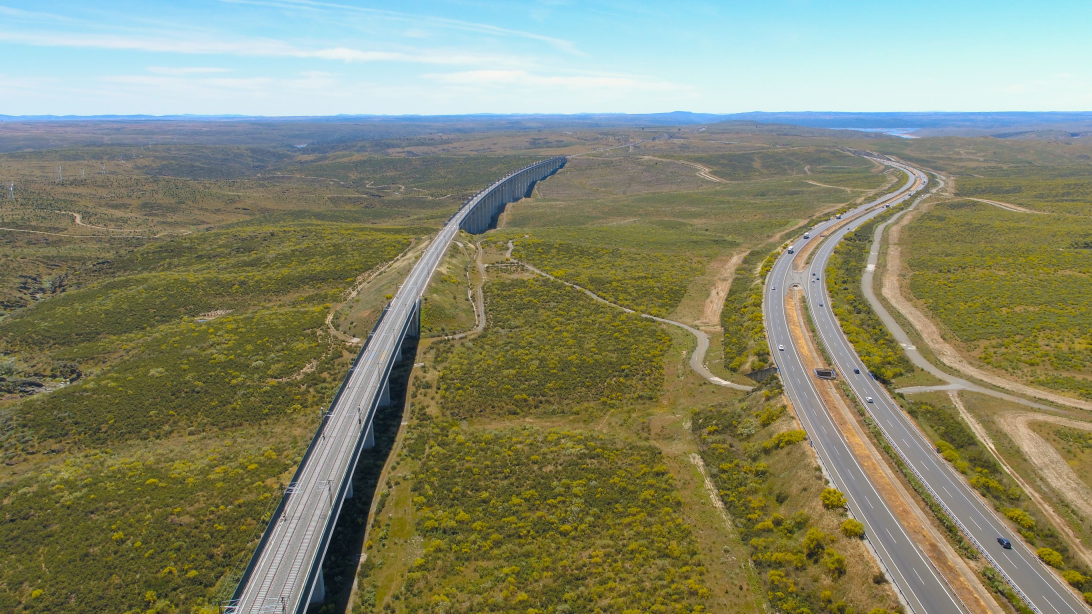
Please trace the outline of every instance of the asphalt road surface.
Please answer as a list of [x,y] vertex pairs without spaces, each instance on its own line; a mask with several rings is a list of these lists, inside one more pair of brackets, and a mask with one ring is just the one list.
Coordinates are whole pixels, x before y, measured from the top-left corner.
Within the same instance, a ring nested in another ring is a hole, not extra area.
[[[820,459],[837,489],[845,494],[853,516],[864,524],[869,541],[904,599],[912,609],[920,614],[955,612],[969,612],[926,556],[911,539],[874,487],[824,406],[813,383],[814,374],[806,370],[791,337],[784,301],[785,293],[793,285],[808,286],[807,273],[794,272],[792,264],[795,255],[785,252],[775,263],[767,280],[764,307],[769,343],[787,393]],[[861,206],[858,210],[866,210],[908,196],[921,181],[912,175],[898,191]],[[798,239],[795,248],[814,240],[837,221],[829,219],[810,230],[811,240]]]
[[[882,385],[873,379],[841,330],[828,299],[824,269],[835,246],[844,235],[879,213],[880,209],[852,222],[842,229],[836,231],[817,248],[812,261],[804,273],[807,280],[803,283],[818,334],[831,357],[840,378],[845,380],[903,459],[929,489],[936,500],[950,512],[965,533],[984,555],[1017,589],[1033,609],[1044,614],[1083,614],[1089,611],[1079,598],[1043,564],[1018,535],[1013,534],[994,512],[991,505],[982,497],[942,458],[890,396]],[[997,542],[998,537],[1009,539],[1014,547],[1010,550],[1004,549]],[[907,167],[910,172],[921,172]]]

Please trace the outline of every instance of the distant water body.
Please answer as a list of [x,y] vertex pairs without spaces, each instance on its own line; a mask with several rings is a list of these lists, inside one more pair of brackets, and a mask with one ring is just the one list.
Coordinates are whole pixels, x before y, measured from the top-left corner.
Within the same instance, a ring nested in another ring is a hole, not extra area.
[[881,133],[902,138],[913,139],[918,137],[911,134],[919,129],[917,128],[839,128],[841,129],[875,133]]

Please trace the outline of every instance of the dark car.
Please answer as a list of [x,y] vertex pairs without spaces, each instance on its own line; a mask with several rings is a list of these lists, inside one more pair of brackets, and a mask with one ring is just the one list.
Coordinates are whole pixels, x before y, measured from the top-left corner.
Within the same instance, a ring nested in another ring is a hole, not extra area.
[[1005,549],[1012,549],[1012,543],[1007,539],[1002,537],[998,537],[997,542]]
[[858,368],[854,368],[854,373],[856,374],[860,374],[860,369]]

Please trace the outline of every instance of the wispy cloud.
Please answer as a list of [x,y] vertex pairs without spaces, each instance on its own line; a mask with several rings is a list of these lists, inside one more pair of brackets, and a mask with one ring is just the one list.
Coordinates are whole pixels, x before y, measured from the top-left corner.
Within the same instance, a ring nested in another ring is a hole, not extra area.
[[411,24],[414,29],[423,26],[431,26],[497,36],[514,37],[543,42],[565,52],[576,55],[583,55],[571,41],[527,31],[505,28],[493,25],[427,15],[421,15],[314,0],[219,0],[225,3],[243,5],[261,6],[285,9],[304,9],[328,11],[340,11],[368,15],[374,17]]
[[91,48],[99,49],[204,55],[222,54],[244,56],[316,59],[350,62],[398,62],[443,65],[512,65],[518,62],[515,57],[478,54],[447,50],[428,50],[412,52],[358,49],[346,47],[306,48],[276,39],[239,39],[227,41],[195,36],[183,38],[171,36],[134,36],[110,34],[88,34],[53,32],[0,31],[0,41],[46,47]]
[[147,68],[148,72],[156,74],[179,76],[210,74],[231,72],[231,70],[226,68],[212,67],[174,67],[152,66]]
[[480,87],[515,85],[530,87],[560,87],[585,90],[592,89],[612,90],[616,89],[649,91],[680,91],[690,89],[688,86],[624,75],[550,75],[534,73],[522,70],[473,70],[448,73],[430,73],[423,76],[436,82],[448,85],[460,85]]

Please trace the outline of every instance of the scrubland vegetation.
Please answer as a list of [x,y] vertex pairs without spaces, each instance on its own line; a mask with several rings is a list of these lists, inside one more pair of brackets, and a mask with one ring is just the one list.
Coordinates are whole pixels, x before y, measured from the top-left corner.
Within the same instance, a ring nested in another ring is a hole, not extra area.
[[438,390],[444,406],[453,416],[470,416],[485,413],[506,413],[574,411],[589,406],[610,407],[626,401],[654,398],[662,387],[664,354],[670,342],[657,323],[600,303],[558,282],[540,279],[513,279],[489,282],[486,286],[488,325],[481,337],[457,345],[445,343],[437,352],[437,360],[443,363]]
[[[351,165],[346,181],[317,179],[303,167],[324,161],[313,157],[281,169],[297,155],[260,149],[179,146],[145,152],[104,148],[25,152],[0,156],[0,166],[17,184],[15,200],[0,200],[0,226],[36,232],[0,231],[0,293],[5,317],[0,322],[0,445],[5,463],[0,480],[0,610],[5,612],[198,611],[229,595],[318,420],[348,368],[353,352],[328,334],[325,321],[331,307],[362,275],[402,253],[414,238],[432,232],[465,194],[526,161],[519,157],[451,158],[436,164],[410,161]],[[470,172],[450,198],[435,193],[448,179],[433,176],[437,167],[454,176],[461,164]],[[396,219],[416,225],[387,228],[374,223]],[[64,184],[51,179],[59,162],[66,170]],[[380,181],[401,183],[398,189],[379,188]]]
[[[533,158],[528,150],[595,139],[556,135],[505,155],[413,157],[405,152],[503,148],[474,138],[392,136],[360,145],[329,143],[300,148],[159,146],[115,160],[110,147],[20,154],[0,161],[23,169],[26,199],[0,207],[3,225],[63,234],[110,232],[72,225],[74,211],[88,224],[133,230],[141,239],[28,236],[5,242],[0,267],[7,317],[0,321],[4,373],[37,377],[49,391],[27,397],[12,392],[0,405],[0,435],[6,463],[0,482],[0,610],[17,612],[201,612],[229,593],[353,354],[327,330],[326,318],[365,274],[395,257],[442,222],[462,198]],[[330,598],[321,611],[394,612],[702,612],[728,602],[732,611],[886,612],[898,606],[872,563],[838,492],[825,489],[800,430],[781,405],[776,378],[744,401],[693,379],[684,362],[690,346],[657,323],[592,300],[574,289],[499,265],[485,284],[487,328],[462,340],[426,340],[409,394],[407,416],[369,517],[366,499],[350,504],[325,568]],[[868,163],[832,150],[793,146],[739,154],[693,153],[668,142],[575,163],[505,214],[505,228],[486,239],[495,245],[515,241],[514,257],[639,311],[671,315],[686,295],[708,296],[711,264],[740,249],[752,252],[737,271],[724,312],[725,346],[738,370],[766,366],[760,307],[753,300],[782,233],[887,181]],[[434,284],[424,318],[433,335],[468,329],[464,258],[448,257]],[[689,455],[700,452],[733,526],[695,526],[695,508],[714,510],[703,483],[684,480]],[[50,182],[60,155],[68,167],[93,169],[106,156],[108,175]],[[645,154],[699,161],[733,183],[713,184],[677,162],[640,158]],[[348,593],[359,529],[369,530],[353,596]],[[680,413],[677,441],[649,426],[672,412]],[[743,543],[710,550],[703,539],[735,530]],[[726,584],[728,565],[750,581]],[[354,335],[335,313],[330,325]]]
[[569,229],[532,230],[524,234],[513,234],[513,258],[530,264],[556,277],[588,289],[609,301],[638,311],[662,317],[668,315],[682,299],[689,285],[702,272],[716,251],[735,245],[731,241],[647,226],[627,225],[616,227],[600,227]]
[[454,611],[501,612],[603,611],[703,612],[708,591],[703,582],[704,569],[690,530],[679,514],[680,505],[672,479],[654,447],[587,432],[531,428],[464,432],[458,425],[436,421],[415,434],[422,456],[413,484],[416,532],[421,538],[421,548],[402,587],[393,597],[403,611],[443,604]]
[[886,383],[913,370],[912,365],[894,338],[868,304],[861,289],[861,276],[864,271],[876,226],[890,217],[882,215],[867,222],[854,231],[846,234],[834,251],[825,270],[832,308],[844,332],[870,372],[877,379]]
[[[738,372],[759,370],[769,366],[770,352],[765,333],[762,306],[765,278],[781,250],[777,250],[764,256],[760,251],[752,251],[745,257],[737,270],[725,302],[721,317],[725,363],[729,370]],[[761,261],[761,268],[755,270]]]
[[817,467],[814,475],[801,475],[801,467],[813,464],[802,459],[812,453],[799,445],[807,436],[792,419],[787,418],[780,398],[780,381],[774,376],[762,390],[741,401],[693,411],[692,430],[701,442],[701,455],[744,542],[750,545],[750,559],[761,576],[769,602],[778,611],[790,613],[821,612],[884,612],[898,608],[890,594],[878,587],[887,581],[867,556],[859,540],[863,532],[860,523],[845,517],[846,497],[833,488],[826,488]]
[[940,204],[907,227],[903,241],[909,253],[910,290],[973,356],[985,363],[1027,381],[1092,399],[1092,313],[1087,309],[1092,269],[1092,251],[1081,246],[1092,229],[1085,217],[1005,212],[986,204],[964,201]]
[[1035,210],[1087,217],[1092,214],[1092,165],[1087,164],[1077,165],[1071,164],[1045,167],[1041,166],[977,172],[974,176],[960,177],[957,183],[958,195],[993,200],[1025,206]]

